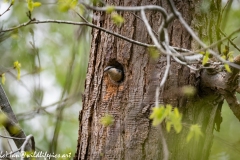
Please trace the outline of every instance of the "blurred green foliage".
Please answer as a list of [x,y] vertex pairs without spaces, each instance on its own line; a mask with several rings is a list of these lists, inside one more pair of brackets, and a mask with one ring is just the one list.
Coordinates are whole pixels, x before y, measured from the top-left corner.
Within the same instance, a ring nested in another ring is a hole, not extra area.
[[[240,123],[238,119],[234,116],[227,103],[224,103],[222,110],[223,123],[222,121],[221,126],[220,132],[214,131],[214,142],[211,151],[210,160],[238,160],[240,157]],[[240,98],[238,94],[238,99]]]
[[[78,116],[81,109],[81,96],[83,92],[90,45],[90,28],[83,26],[79,26],[56,24],[37,24],[27,26],[11,32],[8,39],[0,43],[0,51],[1,55],[0,64],[0,74],[5,73],[6,78],[4,87],[14,111],[20,121],[21,126],[26,133],[34,135],[37,149],[44,151],[54,151],[51,149],[55,144],[57,147],[56,153],[63,154],[69,154],[74,155],[77,147],[78,128]],[[41,4],[41,6],[34,8],[32,12],[32,18],[39,20],[53,19],[64,20],[81,21],[81,18],[72,10],[65,12],[60,11],[57,1],[53,0],[38,0]],[[0,16],[0,26],[4,29],[13,27],[28,21],[29,20],[26,14],[28,11],[28,3],[24,0],[15,0],[14,5],[4,15]],[[21,79],[17,80],[18,72],[12,68],[15,61],[21,62]],[[4,12],[11,2],[0,1],[0,15]],[[59,130],[57,141],[53,141],[54,133]],[[56,125],[57,121],[60,122],[58,126]]]
[[[240,158],[240,124],[239,120],[238,120],[230,109],[227,103],[225,102],[222,108],[222,112],[223,122],[222,120],[220,132],[214,131],[214,140],[213,145],[211,151],[210,160],[239,160]],[[222,26],[222,30],[227,36],[235,30],[239,28],[240,24],[239,18],[240,16],[240,2],[236,0],[232,0],[232,4],[228,12],[226,7],[223,15]],[[225,41],[222,48],[224,51],[224,45],[229,45],[229,51],[233,51],[234,55],[235,56],[240,54],[239,50],[237,49],[226,41]],[[233,42],[239,47],[240,41],[240,39],[238,35],[236,35],[231,38],[233,38]],[[227,1],[225,0],[223,4],[223,8],[224,7]],[[238,95],[237,94],[237,98],[239,101],[240,97],[239,95]]]

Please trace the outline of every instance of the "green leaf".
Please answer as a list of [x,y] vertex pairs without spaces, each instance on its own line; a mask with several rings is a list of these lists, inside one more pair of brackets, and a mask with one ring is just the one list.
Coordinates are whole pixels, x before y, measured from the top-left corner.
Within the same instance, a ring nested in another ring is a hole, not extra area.
[[113,6],[107,6],[106,9],[106,13],[108,14],[112,13],[115,9],[115,7]]
[[32,12],[34,7],[33,8],[33,4],[32,0],[27,0],[28,8],[29,11]]
[[106,127],[107,127],[113,124],[114,123],[114,119],[112,115],[108,114],[106,114],[100,119],[100,123]]
[[220,57],[223,59],[226,60],[228,58],[224,55]]
[[168,104],[165,108],[163,105],[161,105],[152,109],[153,111],[149,118],[152,119],[153,119],[153,121],[152,125],[155,126],[156,126],[163,122],[164,119],[166,119],[166,128],[167,132],[170,132],[172,124],[177,133],[179,133],[182,129],[182,124],[181,122],[182,118],[182,114],[179,113],[178,108],[174,108],[174,111],[172,111],[172,106]]
[[38,7],[42,5],[41,4],[40,2],[34,2],[31,0],[27,0],[28,8],[28,9],[31,13],[33,11],[34,7]]
[[6,80],[5,75],[5,74],[4,72],[1,76],[2,80],[2,84],[4,85]]
[[72,0],[70,4],[70,8],[73,9],[77,6],[78,2],[77,0]]
[[178,108],[175,107],[174,110],[174,114],[176,118],[180,118],[181,116],[179,112]]
[[187,136],[187,142],[188,142],[193,138],[197,141],[199,141],[200,136],[203,136],[203,133],[202,133],[199,125],[197,124],[193,125],[191,125],[190,130]]
[[179,112],[178,108],[174,108],[173,112],[172,110],[172,106],[171,105],[167,105],[165,111],[166,116],[167,114],[166,119],[166,128],[167,132],[170,132],[171,128],[172,125],[173,127],[176,132],[176,133],[180,133],[182,129],[182,114],[180,113]]
[[18,74],[17,75],[17,79],[19,80],[20,79],[21,69],[20,71],[21,65],[18,61],[15,61],[14,64],[14,69],[16,69]]
[[7,116],[5,114],[1,113],[0,114],[0,128],[3,124],[4,126],[7,121]]
[[173,107],[169,104],[167,104],[166,107],[165,111],[166,117],[166,128],[167,132],[170,132],[171,128],[171,127],[173,124],[171,120],[171,117],[170,117],[172,113],[172,109]]
[[153,111],[149,118],[153,120],[153,121],[152,125],[155,126],[160,125],[158,124],[162,123],[162,121],[166,118],[167,114],[166,110],[165,110],[164,106],[156,106],[152,109]]
[[182,123],[180,122],[178,123],[174,123],[173,125],[176,132],[176,133],[180,133],[182,129]]
[[232,72],[228,64],[226,63],[225,62],[224,66],[227,72],[231,73]]
[[226,44],[222,52],[223,54],[223,55],[227,56],[227,55],[229,52],[229,46],[226,46]]
[[160,57],[160,53],[159,52],[156,48],[152,47],[149,47],[148,50],[149,54],[152,59],[156,60]]
[[[9,123],[8,117],[3,113],[0,113],[0,128],[3,124],[4,127],[7,123]],[[19,133],[19,128],[18,127],[14,125],[15,126],[9,126],[10,133],[14,134]]]
[[66,12],[70,9],[74,9],[77,5],[77,0],[58,0],[58,7],[60,11],[65,12]]
[[167,121],[166,124],[166,128],[167,132],[170,132],[172,124],[170,121]]
[[202,65],[204,65],[208,62],[209,58],[209,53],[207,51],[203,57]]
[[227,56],[227,60],[230,60],[228,61],[233,62],[234,56],[233,57],[233,52],[232,51],[228,53]]
[[39,2],[33,2],[33,7],[37,7],[41,6],[41,3]]
[[169,115],[172,111],[172,107],[173,109],[172,105],[168,104],[166,106],[166,114]]
[[194,134],[195,133],[190,130],[187,136],[187,142],[188,142],[193,138]]
[[183,85],[182,89],[181,89],[183,94],[187,96],[194,96],[196,93],[196,88],[192,86],[188,85],[184,86]]
[[178,108],[174,108],[174,111],[169,115],[171,116],[169,116],[174,128],[177,133],[181,133],[180,132],[182,129],[182,114],[180,114]]
[[12,0],[11,3],[11,5],[14,5],[15,0]]
[[113,13],[112,13],[111,17],[113,21],[117,26],[121,26],[124,22],[124,18],[115,12]]
[[92,0],[90,1],[94,4],[92,5],[95,6],[101,1],[99,0]]

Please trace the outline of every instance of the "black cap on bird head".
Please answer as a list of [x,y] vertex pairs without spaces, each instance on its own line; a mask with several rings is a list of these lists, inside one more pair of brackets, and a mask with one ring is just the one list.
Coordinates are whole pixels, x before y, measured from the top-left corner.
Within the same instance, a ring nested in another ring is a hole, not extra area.
[[105,66],[104,72],[105,72],[112,68],[116,68],[112,66],[107,66],[106,68]]

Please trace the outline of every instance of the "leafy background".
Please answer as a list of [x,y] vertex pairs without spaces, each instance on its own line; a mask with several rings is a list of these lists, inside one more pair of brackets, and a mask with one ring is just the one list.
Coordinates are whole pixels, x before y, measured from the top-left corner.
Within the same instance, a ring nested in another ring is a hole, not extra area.
[[[90,28],[79,26],[52,24],[42,24],[38,25],[30,25],[22,28],[10,33],[8,39],[0,43],[0,51],[1,55],[0,64],[0,73],[6,73],[6,82],[3,86],[9,98],[14,111],[20,121],[20,123],[26,134],[33,134],[38,148],[43,151],[49,151],[55,145],[57,145],[57,153],[75,153],[77,144],[78,126],[78,116],[81,109],[81,101],[86,73],[90,43]],[[56,1],[41,0],[42,6],[33,9],[32,17],[40,20],[51,19],[56,19],[78,21],[82,19],[73,12],[63,12],[59,10],[59,6]],[[16,0],[14,5],[7,13],[0,17],[0,26],[4,29],[9,28],[28,21],[26,14],[28,10],[26,0]],[[17,72],[12,69],[14,61],[19,61],[21,64],[21,80],[16,80]],[[0,13],[6,10],[10,3],[0,1]],[[54,134],[59,130],[59,135],[57,141],[53,140]]]
[[[24,130],[28,134],[33,134],[38,148],[43,151],[50,151],[53,146],[57,146],[56,152],[61,154],[70,152],[74,154],[77,146],[78,124],[78,115],[81,108],[81,99],[84,88],[84,84],[91,38],[90,31],[92,29],[82,26],[77,26],[58,24],[39,24],[37,25],[30,25],[17,30],[9,34],[9,38],[0,44],[0,52],[1,56],[0,63],[0,73],[6,73],[6,81],[4,86],[13,108]],[[220,132],[213,131],[215,136],[210,158],[211,160],[236,159],[240,159],[240,124],[233,114],[225,102],[222,109],[222,115],[223,119]],[[74,11],[62,12],[65,10],[59,6],[56,0],[38,0],[43,4],[39,7],[33,9],[32,17],[40,20],[51,19],[56,19],[78,21],[82,20]],[[27,10],[27,4],[25,0],[15,0],[15,4],[7,13],[0,17],[0,26],[4,29],[9,28],[28,21],[26,14]],[[224,32],[229,34],[240,26],[240,8],[239,1],[234,0],[227,17],[224,22],[226,26]],[[17,60],[21,63],[21,79],[17,81],[17,75],[16,71],[12,69],[14,61]],[[9,2],[0,1],[0,14],[9,6]],[[237,36],[234,40],[235,44],[240,44],[240,40]],[[230,46],[230,50],[234,50],[235,54],[240,53],[234,47]],[[52,137],[56,137],[56,131],[60,131],[57,140]],[[224,0],[223,6],[227,3]]]
[[[214,131],[214,140],[211,152],[210,160],[236,160],[240,159],[240,123],[238,119],[234,116],[227,103],[225,102],[222,108],[222,112],[223,122],[222,120],[220,132]],[[237,0],[228,1],[228,3],[232,3],[231,7],[232,6],[229,10],[229,12],[225,12],[223,16],[227,15],[226,16],[225,20],[224,18],[222,24],[223,29],[222,27],[223,32],[227,35],[239,28],[240,24],[239,17],[240,19],[240,1],[238,0]],[[240,41],[239,34],[238,34],[232,37],[234,42],[239,48]],[[231,45],[229,45],[230,49],[230,51],[233,51],[235,56],[238,55],[240,51]],[[227,2],[227,1],[228,0],[224,0],[223,3],[223,8]],[[228,43],[224,41],[223,45],[228,45]],[[239,101],[240,96],[238,93],[237,98]]]

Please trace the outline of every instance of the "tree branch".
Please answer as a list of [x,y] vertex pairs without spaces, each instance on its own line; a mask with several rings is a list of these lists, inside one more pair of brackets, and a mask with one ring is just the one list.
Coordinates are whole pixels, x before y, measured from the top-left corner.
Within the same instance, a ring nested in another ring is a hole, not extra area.
[[[35,151],[35,143],[33,135],[32,136],[31,134],[27,136],[22,146],[21,147],[21,152],[24,153],[24,151],[27,155],[29,153],[27,151],[26,153],[26,149],[27,145],[31,142],[28,142],[31,140],[32,147],[32,151]],[[27,156],[26,157],[22,156],[21,159],[22,160],[26,159],[27,158],[29,157]]]
[[[171,15],[167,16],[166,12],[163,7],[152,5],[147,6],[127,7],[117,6],[113,6],[115,10],[120,11],[141,11],[141,14],[144,22],[150,35],[153,40],[155,45],[152,45],[140,42],[126,37],[103,28],[95,25],[87,21],[83,22],[64,21],[62,20],[44,20],[40,21],[40,20],[31,19],[27,22],[19,25],[15,27],[3,30],[1,31],[4,32],[8,32],[31,24],[50,23],[66,24],[77,25],[85,25],[90,27],[95,28],[110,34],[134,44],[136,44],[145,47],[157,47],[160,51],[162,53],[166,55],[170,54],[172,55],[171,51],[170,53],[169,53],[164,50],[154,35],[150,26],[147,21],[144,11],[145,10],[156,10],[160,11],[163,15],[165,15],[167,19],[171,19]],[[208,46],[202,42],[189,26],[185,21],[181,15],[176,9],[172,1],[172,0],[168,1],[170,2],[173,13],[179,20],[189,33],[189,34],[204,48],[200,50],[210,50],[208,51],[223,63],[226,63],[235,68],[236,68],[240,69],[240,66],[238,65],[225,60],[220,55],[216,53],[212,50],[210,48],[225,40],[229,38],[234,34],[240,31],[240,28],[231,33],[230,35],[224,38],[209,46]],[[95,7],[84,4],[86,8],[87,8],[99,11],[105,11],[109,8],[107,7]],[[195,52],[190,52],[191,54],[200,52],[201,51],[197,51]],[[180,49],[183,51],[186,49]],[[174,49],[179,49],[175,47]],[[176,55],[174,56],[178,56],[180,55]]]
[[165,51],[159,43],[157,39],[152,31],[152,29],[148,22],[148,21],[145,14],[144,9],[142,9],[141,12],[141,16],[145,25],[150,36],[158,50],[162,53],[166,54],[166,52]]
[[224,97],[226,100],[230,108],[238,120],[240,121],[240,105],[235,95],[235,93],[231,93],[226,91],[221,92],[223,93]]
[[84,3],[81,3],[88,9],[89,9],[97,11],[106,11],[111,7],[115,8],[114,9],[114,11],[136,11],[149,10],[153,10],[160,11],[163,15],[164,19],[166,20],[168,16],[168,14],[165,9],[160,6],[154,5],[138,6],[114,6],[100,7],[96,7],[88,5]]
[[[228,40],[234,48],[236,48],[240,53],[240,49],[230,38],[229,36]],[[225,33],[224,35],[224,32],[220,29],[219,28],[220,33],[225,37],[227,37]]]
[[[227,39],[233,35],[234,34],[240,31],[240,28],[231,33],[230,35],[224,38],[209,46],[208,46],[199,39],[199,38],[190,27],[183,18],[181,14],[182,13],[179,13],[175,7],[175,6],[172,0],[170,0],[168,1],[171,7],[173,14],[178,18],[180,22],[185,28],[195,41],[196,41],[204,48],[200,50],[207,50],[219,60],[222,62],[227,64],[235,68],[240,69],[240,66],[234,63],[232,63],[228,61],[227,61],[220,56],[220,54],[218,54],[211,49],[210,48]],[[201,51],[196,51],[199,52]]]
[[9,11],[13,4],[11,3],[7,9],[1,14],[0,13],[0,17],[3,15],[8,11]]
[[[20,147],[23,143],[23,139],[26,138],[25,134],[21,128],[18,124],[18,122],[9,102],[4,90],[0,84],[0,115],[2,116],[3,120],[1,123],[3,125],[10,135],[10,136],[19,138],[21,139],[13,139],[17,147]],[[29,143],[28,147],[28,151],[31,150],[31,146]]]
[[23,27],[29,25],[34,24],[51,23],[64,24],[79,25],[83,25],[98,29],[105,32],[110,34],[127,41],[131,43],[139,45],[145,47],[156,47],[153,45],[151,45],[137,41],[134,40],[113,32],[103,28],[95,25],[91,23],[81,22],[68,21],[60,20],[53,20],[49,19],[47,20],[29,20],[29,21],[19,25],[18,26],[3,30],[1,31],[3,32],[7,32],[15,30]]
[[[220,61],[223,63],[225,63],[235,68],[240,69],[240,66],[238,65],[225,60],[217,53],[211,49],[210,48],[227,39],[233,35],[234,34],[240,31],[240,28],[229,35],[228,37],[224,38],[209,46],[208,46],[199,39],[199,38],[190,27],[183,18],[180,12],[178,12],[172,0],[170,0],[168,1],[171,7],[173,14],[180,22],[185,28],[188,32],[193,38],[193,39],[203,47],[201,50],[195,52],[193,53],[198,53],[203,50],[207,50],[213,55]],[[166,14],[166,18],[165,16],[165,12],[166,12],[163,7],[153,5],[147,6],[127,7],[118,6],[98,7],[89,6],[89,5],[83,3],[83,6],[84,4],[86,8],[98,11],[106,11],[110,8],[108,7],[112,7],[117,11],[140,11],[142,12],[147,9],[150,10],[155,9],[159,11],[164,15],[165,21],[169,21],[174,17],[171,15]],[[151,27],[146,23],[146,17],[145,20],[142,13],[142,17],[145,24],[152,39],[153,39],[155,46],[156,47],[164,54],[168,55],[170,53],[168,53],[159,47],[159,45],[157,45],[158,41],[155,41],[152,35],[153,35],[152,31]],[[163,28],[164,27],[159,28],[162,30]],[[168,23],[164,24],[167,25],[167,24]]]

